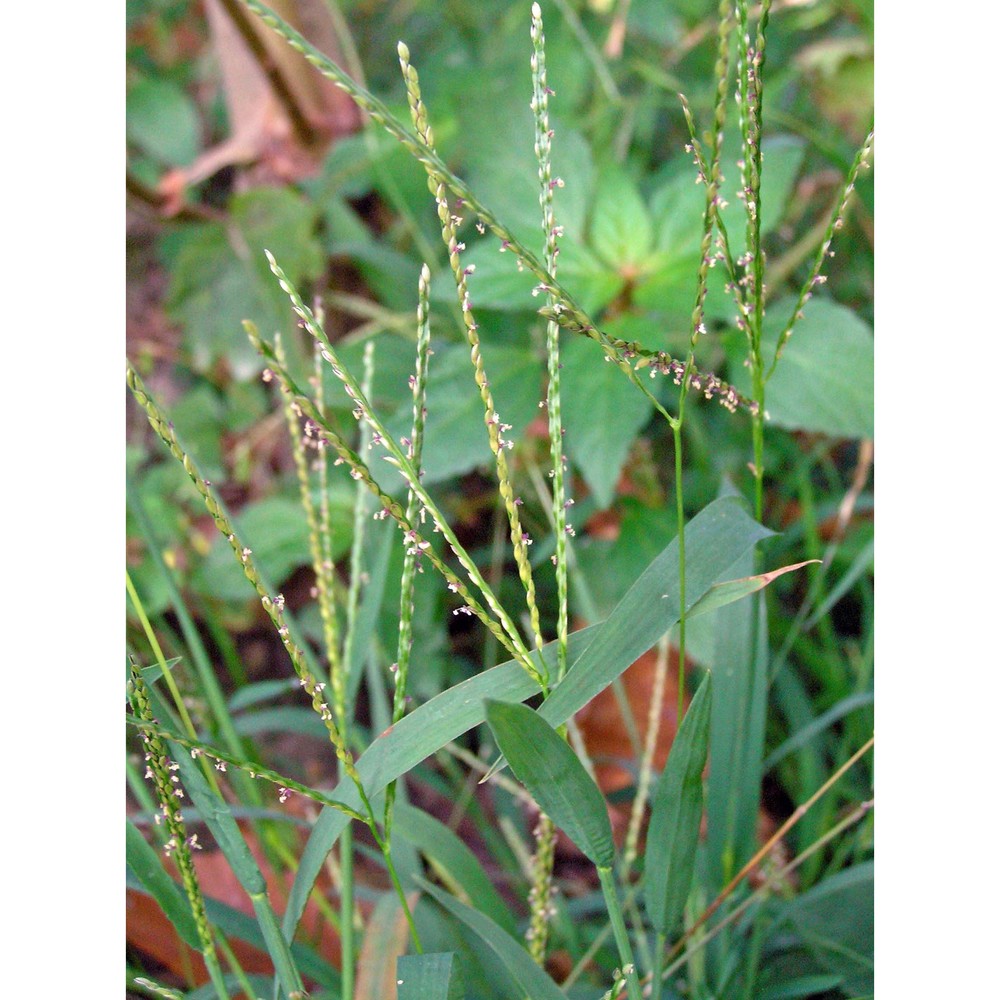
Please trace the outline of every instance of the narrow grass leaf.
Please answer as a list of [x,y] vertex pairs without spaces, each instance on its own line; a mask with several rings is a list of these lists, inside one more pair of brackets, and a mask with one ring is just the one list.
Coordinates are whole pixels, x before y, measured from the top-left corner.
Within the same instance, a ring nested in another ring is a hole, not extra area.
[[753,576],[740,579],[727,581],[715,585],[688,610],[688,619],[717,609],[758,591],[769,585],[774,579],[812,563],[817,563],[821,560],[812,559]]
[[842,977],[834,974],[812,974],[798,977],[786,982],[763,990],[758,996],[758,1000],[799,1000],[799,998],[808,998],[834,990],[843,982]]
[[606,803],[599,789],[567,742],[535,712],[522,704],[487,701],[486,718],[500,748],[518,779],[523,783],[541,808],[597,867],[610,868],[614,861],[614,847]]
[[425,856],[442,881],[447,882],[455,895],[464,894],[470,904],[488,914],[511,935],[516,934],[516,922],[508,907],[489,879],[476,856],[453,831],[431,815],[405,802],[396,800],[392,831],[413,845]]
[[397,962],[396,971],[397,1000],[463,1000],[465,995],[461,972],[455,952],[400,956]]
[[653,800],[647,840],[645,868],[645,891],[647,911],[654,928],[662,935],[670,934],[682,916],[692,882],[703,804],[702,778],[707,758],[711,717],[712,679],[709,673],[700,685],[682,722],[657,785]]
[[811,629],[819,621],[826,616],[851,588],[860,577],[872,567],[874,556],[874,539],[871,539],[865,547],[857,554],[844,574],[830,590],[823,601],[803,624],[803,630]]
[[[539,714],[554,726],[561,725],[622,673],[631,663],[654,645],[680,619],[678,549],[676,537],[649,566],[602,625],[593,642],[571,666],[565,679],[539,709]],[[697,603],[714,584],[739,569],[735,565],[757,542],[774,533],[753,520],[740,500],[731,495],[713,501],[691,520],[686,529],[686,592],[688,609]]]
[[765,760],[762,766],[765,774],[790,754],[799,750],[806,746],[819,734],[839,720],[857,709],[874,703],[874,692],[856,692],[840,700],[828,710],[797,731],[774,750]]
[[[218,994],[214,984],[208,983],[184,995],[185,1000],[218,1000]],[[255,991],[256,996],[264,997],[270,991],[271,981],[269,977],[261,975],[249,975],[245,979]],[[246,995],[240,993],[243,985],[238,976],[228,975],[223,978],[227,987],[236,995]]]
[[139,830],[129,821],[126,828],[126,863],[140,883],[155,900],[188,947],[200,952],[202,947],[189,901],[183,891],[164,868],[159,854],[145,839]]
[[[262,951],[266,951],[266,943],[257,920],[232,906],[207,896],[205,902],[207,916],[211,924],[219,929],[229,939],[236,938]],[[338,971],[321,958],[313,948],[301,942],[291,944],[291,951],[297,966],[303,974],[325,987],[339,993],[340,980]],[[126,869],[126,888],[142,892],[149,892],[129,865]]]
[[[764,743],[765,710],[767,694],[767,628],[766,613],[759,595],[714,611],[715,639],[710,662],[714,690],[710,750],[712,765],[707,791],[708,845],[712,884],[720,888],[727,883],[751,855],[755,847]],[[752,553],[748,553],[737,570],[747,574],[754,569]]]
[[565,1000],[565,995],[529,954],[520,943],[508,934],[493,921],[478,911],[460,902],[437,887],[421,879],[421,888],[472,931],[493,951],[524,994],[532,1000]]

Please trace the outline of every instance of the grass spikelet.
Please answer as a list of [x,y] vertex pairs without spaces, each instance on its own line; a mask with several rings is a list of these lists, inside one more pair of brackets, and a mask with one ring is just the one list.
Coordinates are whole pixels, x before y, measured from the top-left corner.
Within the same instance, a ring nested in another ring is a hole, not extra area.
[[[543,645],[533,577],[527,547],[532,542],[521,525],[517,499],[512,486],[505,452],[513,446],[513,441],[502,436],[510,427],[502,422],[496,410],[484,365],[477,324],[473,314],[468,282],[472,269],[465,269],[461,262],[461,252],[465,245],[458,240],[458,226],[463,220],[452,211],[444,178],[425,162],[430,190],[434,196],[443,239],[448,251],[449,262],[454,277],[466,335],[470,348],[476,381],[484,407],[484,415],[491,449],[495,458],[499,489],[510,524],[510,536],[518,573],[524,588],[533,637],[537,650]],[[416,70],[408,61],[408,49],[400,43],[399,54],[414,126],[431,149],[433,136],[420,94],[419,80]]]

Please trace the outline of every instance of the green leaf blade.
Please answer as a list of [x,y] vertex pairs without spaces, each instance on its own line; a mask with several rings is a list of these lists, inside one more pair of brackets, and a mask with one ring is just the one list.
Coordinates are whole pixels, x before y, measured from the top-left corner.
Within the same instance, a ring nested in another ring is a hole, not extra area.
[[[680,619],[678,554],[676,537],[650,565],[612,612],[582,656],[572,663],[566,677],[538,711],[553,726],[559,726],[621,674],[627,666],[653,646]],[[687,524],[686,596],[688,608],[693,607],[714,584],[730,575],[727,571],[760,540],[774,533],[753,521],[738,498],[727,496],[713,501]]]
[[536,1000],[565,1000],[565,995],[545,972],[539,967],[520,943],[505,932],[498,925],[475,909],[469,907],[422,879],[418,879],[421,888],[443,907],[475,933],[495,954],[526,996]]
[[464,996],[461,973],[455,952],[400,956],[397,962],[397,1000],[461,1000]]
[[159,856],[133,824],[128,821],[126,829],[126,861],[129,868],[161,908],[185,943],[196,951],[201,951],[202,945],[189,901],[180,888],[163,867]]
[[647,908],[652,924],[660,934],[668,935],[680,920],[690,891],[700,830],[703,801],[702,777],[708,754],[711,711],[711,674],[708,674],[697,691],[679,729],[654,795],[646,848],[645,889]]
[[499,746],[515,775],[526,787],[540,807],[596,866],[610,868],[614,860],[614,847],[606,803],[598,788],[566,741],[534,711],[521,704],[486,701],[486,718]]

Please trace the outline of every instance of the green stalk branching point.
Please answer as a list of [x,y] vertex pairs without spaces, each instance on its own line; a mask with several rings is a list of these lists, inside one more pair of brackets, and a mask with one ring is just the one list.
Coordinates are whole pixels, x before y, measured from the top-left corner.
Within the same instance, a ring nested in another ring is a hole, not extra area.
[[[503,437],[511,426],[503,423],[496,410],[484,365],[477,323],[473,313],[468,281],[475,269],[463,267],[460,254],[466,245],[458,240],[458,227],[463,219],[452,211],[445,177],[425,160],[429,188],[435,200],[443,240],[448,251],[449,263],[455,280],[465,333],[470,347],[476,382],[480,392],[491,451],[494,455],[499,489],[509,521],[511,542],[518,573],[524,588],[532,634],[536,649],[544,646],[528,549],[532,541],[521,525],[519,510],[519,498],[515,497],[505,452],[513,447],[513,440]],[[421,140],[429,150],[434,150],[433,134],[421,96],[417,70],[409,63],[409,51],[402,42],[397,47],[413,123]]]
[[263,779],[279,788],[279,802],[284,803],[293,792],[324,806],[332,808],[360,822],[367,822],[362,814],[338,800],[332,799],[308,786],[255,762],[248,762],[211,744],[183,736],[166,729],[154,721],[135,718],[131,723],[146,735],[174,742],[189,751],[193,759],[201,757],[213,763],[216,770],[225,773],[231,768],[240,770],[254,779]]
[[[165,743],[158,735],[143,730],[142,737],[145,747],[146,776],[153,784],[161,812],[155,817],[157,823],[163,821],[170,836],[163,850],[167,857],[174,856],[194,918],[205,964],[220,998],[227,1000],[229,996],[217,955],[191,853],[192,849],[201,849],[196,833],[188,836],[177,801],[185,795],[175,772],[179,766],[170,760]],[[131,682],[130,699],[133,713],[137,721],[143,724],[155,723],[148,691],[139,668],[133,663],[131,667]]]
[[195,728],[172,671],[167,668],[165,656],[146,613],[145,609],[128,571],[126,569],[126,587],[131,602],[149,642],[155,658],[161,668],[165,683],[170,693],[185,730],[193,737],[195,733]]

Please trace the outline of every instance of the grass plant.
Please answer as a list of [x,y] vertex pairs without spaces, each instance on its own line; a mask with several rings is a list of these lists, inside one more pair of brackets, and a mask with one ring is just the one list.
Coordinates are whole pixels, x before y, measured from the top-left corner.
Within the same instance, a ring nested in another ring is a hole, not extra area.
[[[387,300],[416,298],[413,314],[322,288],[288,241],[245,246],[294,321],[283,335],[247,317],[244,326],[268,400],[277,395],[301,532],[280,592],[265,570],[287,525],[273,518],[249,533],[205,472],[131,359],[126,380],[136,405],[196,493],[257,604],[253,620],[274,676],[252,681],[223,600],[210,589],[197,615],[147,511],[151,491],[130,486],[129,511],[150,561],[128,575],[130,731],[144,746],[147,788],[130,760],[129,889],[152,899],[207,969],[207,984],[163,982],[129,958],[128,983],[133,995],[247,997],[844,997],[870,994],[871,826],[870,543],[854,529],[871,465],[863,398],[855,418],[825,414],[837,393],[810,349],[822,331],[804,326],[874,147],[869,131],[839,183],[829,218],[801,222],[815,244],[772,267],[771,155],[781,173],[781,148],[768,144],[773,5],[724,0],[701,23],[706,73],[694,100],[677,97],[686,171],[662,176],[648,216],[638,189],[611,156],[602,168],[609,197],[593,182],[587,228],[555,166],[580,153],[580,131],[563,129],[541,5],[523,11],[524,103],[529,104],[534,229],[509,223],[454,170],[455,134],[437,129],[416,66],[421,46],[397,43],[403,97],[383,100],[358,82],[360,62],[344,16],[335,25],[356,72],[350,75],[261,0],[243,0],[244,8],[370,116],[362,147],[420,263],[380,284],[387,248],[362,252]],[[622,150],[648,108],[634,103],[613,66],[630,5],[619,5],[603,53],[570,2],[550,12],[597,78],[591,97],[595,137],[615,126],[609,149]],[[577,713],[613,685],[633,733],[630,807],[619,837]],[[435,382],[465,380],[485,448],[471,466],[455,465],[435,421],[457,420],[455,406]],[[212,841],[248,898],[253,918],[205,897],[192,853]],[[517,323],[527,328],[540,391],[521,392],[544,418],[530,435],[506,378]],[[470,527],[456,473],[482,469],[487,454],[493,472],[475,488],[494,537],[492,549]],[[616,416],[637,412],[636,429],[610,479],[576,441],[615,448]],[[848,485],[822,434],[840,421],[861,441]],[[649,704],[634,714],[622,675],[655,648]],[[308,907],[337,932],[339,961],[322,951],[301,926]],[[619,501],[615,544],[587,537],[609,501]],[[264,951],[274,972],[265,978],[246,972],[234,941]],[[268,713],[295,749],[277,752],[253,725]],[[370,318],[361,334],[345,335],[327,311],[343,308]],[[847,641],[833,616],[851,597],[862,625]],[[296,753],[324,739],[323,775],[310,774]],[[635,435],[650,417],[647,494]],[[656,767],[659,736],[671,714],[677,723],[668,757]],[[841,334],[826,306],[831,335],[866,357],[853,326]],[[412,162],[390,160],[375,127],[395,139]],[[409,165],[422,170],[431,198],[416,202]],[[461,635],[492,658],[470,670]],[[311,600],[292,589],[294,565],[306,570]],[[766,791],[784,795],[771,831]],[[615,493],[618,478],[631,479],[632,507]],[[782,299],[772,304],[767,281],[780,274]],[[288,888],[279,904],[265,870]],[[688,323],[661,330],[660,314]],[[802,399],[801,372],[817,374]],[[590,416],[611,399],[619,413]],[[331,206],[326,225],[348,225]],[[667,288],[668,309],[649,288]]]

